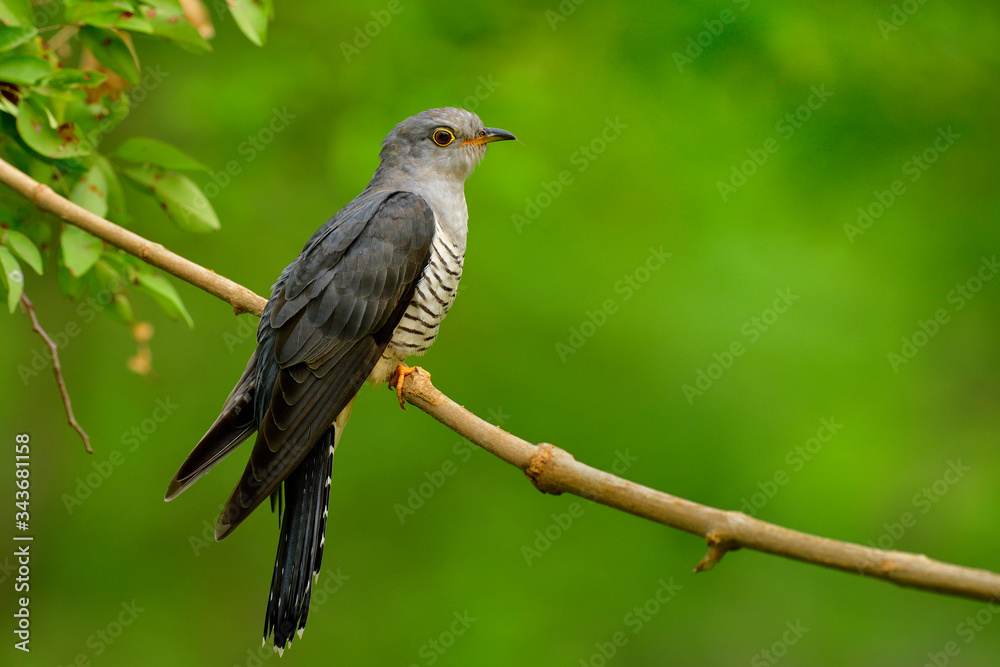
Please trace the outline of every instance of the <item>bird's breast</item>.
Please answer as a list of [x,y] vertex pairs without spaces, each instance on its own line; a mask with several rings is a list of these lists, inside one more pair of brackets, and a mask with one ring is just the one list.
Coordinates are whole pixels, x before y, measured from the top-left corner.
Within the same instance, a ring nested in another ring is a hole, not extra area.
[[429,260],[417,285],[413,300],[405,311],[377,365],[370,375],[372,381],[378,383],[386,380],[400,363],[410,356],[423,355],[436,339],[440,325],[455,299],[463,268],[464,250],[451,240],[440,226],[436,227]]

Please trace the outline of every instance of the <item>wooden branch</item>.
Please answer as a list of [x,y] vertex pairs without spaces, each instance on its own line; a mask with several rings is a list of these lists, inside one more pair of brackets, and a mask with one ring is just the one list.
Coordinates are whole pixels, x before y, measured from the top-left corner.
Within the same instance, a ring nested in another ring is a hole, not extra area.
[[434,387],[425,371],[419,369],[406,376],[403,386],[404,398],[454,431],[508,463],[521,469],[541,492],[552,494],[569,493],[703,537],[710,549],[695,568],[696,572],[709,570],[730,550],[746,548],[861,575],[879,578],[907,587],[982,600],[1000,599],[1000,575],[986,570],[967,568],[933,560],[921,555],[895,551],[886,551],[800,532],[755,519],[743,513],[712,508],[637,484],[579,462],[566,451],[546,443],[534,445],[488,423],[457,404]]
[[[694,571],[710,571],[730,549],[746,548],[861,575],[879,578],[907,587],[982,600],[1000,599],[1000,574],[934,561],[922,555],[882,550],[803,533],[755,519],[739,512],[716,509],[645,487],[578,462],[568,452],[549,444],[533,445],[490,424],[455,403],[432,385],[426,372],[419,369],[404,379],[403,395],[406,400],[461,435],[524,472],[539,490],[552,494],[569,493],[703,537],[710,548]],[[261,313],[266,300],[245,288],[78,207],[0,159],[0,180],[45,210],[230,303],[236,312]]]
[[30,318],[33,330],[39,335],[50,349],[53,365],[53,370],[63,402],[69,425],[75,429],[82,439],[87,453],[94,453],[89,443],[89,438],[77,421],[74,415],[70,399],[62,372],[57,346],[40,324],[34,309],[34,305],[23,291],[20,298],[20,306],[25,315]]
[[56,193],[48,186],[40,183],[0,158],[0,181],[31,201],[40,209],[51,213],[101,239],[231,304],[236,314],[245,312],[260,315],[266,300],[243,286],[168,250],[163,247],[90,212]]

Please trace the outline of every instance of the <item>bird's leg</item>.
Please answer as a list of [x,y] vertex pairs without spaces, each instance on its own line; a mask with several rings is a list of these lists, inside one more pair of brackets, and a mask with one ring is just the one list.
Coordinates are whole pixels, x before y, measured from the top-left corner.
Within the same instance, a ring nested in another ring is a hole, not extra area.
[[431,374],[424,369],[417,366],[411,367],[400,364],[390,378],[389,383],[389,388],[396,390],[398,400],[401,408],[406,411],[402,390],[403,384],[405,377],[419,369],[426,373],[429,379]]

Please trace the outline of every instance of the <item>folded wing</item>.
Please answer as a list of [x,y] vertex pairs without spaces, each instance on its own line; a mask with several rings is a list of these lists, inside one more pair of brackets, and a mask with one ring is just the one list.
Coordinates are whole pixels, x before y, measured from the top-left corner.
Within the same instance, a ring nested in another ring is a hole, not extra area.
[[295,469],[357,393],[382,354],[413,295],[429,257],[435,222],[433,212],[425,201],[413,193],[395,192],[381,195],[381,203],[342,211],[354,219],[342,219],[340,214],[310,240],[300,258],[286,269],[273,290],[258,336],[254,406],[258,432],[251,457],[216,526],[216,539],[223,539],[259,505]]

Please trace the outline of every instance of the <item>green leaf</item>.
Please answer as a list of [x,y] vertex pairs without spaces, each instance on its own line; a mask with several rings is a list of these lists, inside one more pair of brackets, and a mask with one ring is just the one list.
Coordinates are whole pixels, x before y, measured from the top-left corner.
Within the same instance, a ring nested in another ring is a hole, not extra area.
[[9,26],[33,26],[33,11],[29,0],[0,0],[0,22]]
[[151,267],[141,260],[130,255],[124,251],[116,249],[112,249],[104,253],[101,261],[109,266],[124,280],[129,283],[135,282],[135,275],[140,267],[145,267],[152,271]]
[[104,157],[100,155],[95,155],[95,165],[103,172],[107,186],[107,212],[106,216],[109,220],[122,224],[127,223],[129,219],[126,209],[124,194],[121,183],[110,162]]
[[0,110],[5,112],[16,118],[18,114],[18,107],[13,103],[5,97],[0,96]]
[[93,14],[115,12],[121,13],[126,11],[134,13],[135,9],[134,5],[127,2],[111,0],[104,1],[84,0],[66,0],[65,5],[65,20],[68,22],[76,21]]
[[28,166],[26,173],[37,181],[50,187],[61,194],[64,194],[64,181],[61,180],[62,173],[57,166],[33,157]]
[[134,319],[134,315],[130,300],[125,294],[116,294],[112,300],[112,312],[126,324],[131,324]]
[[0,51],[4,51],[9,50],[31,39],[37,34],[37,30],[33,27],[0,26]]
[[73,276],[80,277],[87,273],[100,258],[103,250],[102,241],[73,225],[65,224],[61,234],[60,242],[64,264]]
[[44,104],[42,97],[33,93],[22,99],[17,120],[18,132],[24,141],[34,150],[43,155],[54,158],[66,158],[89,154],[93,149],[92,142],[85,141],[77,122],[58,122]]
[[126,323],[131,322],[132,314],[125,290],[125,280],[132,277],[120,274],[103,258],[97,262],[92,270],[88,272],[81,282],[85,283],[92,294],[102,306],[111,305],[110,312]]
[[127,323],[132,322],[132,315],[131,306],[126,295],[126,282],[133,279],[134,273],[131,266],[119,271],[106,259],[113,257],[116,253],[112,252],[104,255],[95,265],[93,270],[86,275],[91,291],[102,304],[110,299],[113,313]]
[[139,69],[132,52],[126,43],[115,31],[91,26],[86,26],[81,29],[80,34],[82,42],[102,64],[134,85],[139,82]]
[[155,139],[138,137],[126,140],[112,153],[117,157],[132,162],[150,164],[168,169],[181,170],[198,170],[209,172],[209,168],[176,148],[164,142]]
[[16,113],[14,116],[0,115],[0,152],[7,161],[22,171],[26,171],[31,160],[35,159],[36,153],[27,147],[18,135],[16,128]]
[[51,63],[43,59],[24,55],[15,55],[0,61],[0,80],[17,84],[30,85],[52,73],[53,69]]
[[74,101],[67,104],[65,108],[65,119],[75,123],[82,141],[89,153],[94,150],[106,134],[112,131],[130,112],[128,96],[122,96],[116,100],[111,100],[108,95],[104,95],[101,101],[89,104],[84,101]]
[[[58,120],[45,105],[45,97],[32,93],[22,102],[17,121],[19,133],[27,144],[36,151],[49,157],[61,159],[90,155],[106,133],[110,132],[127,114],[129,109],[126,95],[113,102],[105,95],[100,102],[89,104],[82,100],[63,101],[58,105],[64,110]],[[78,160],[73,168],[80,169]]]
[[173,319],[183,318],[190,328],[193,328],[193,321],[175,288],[167,279],[159,275],[140,273],[136,275],[139,287],[151,294],[167,315]]
[[65,21],[70,22],[79,22],[101,28],[108,28],[115,27],[141,33],[149,34],[153,32],[151,25],[141,13],[137,13],[132,5],[126,2],[81,2],[72,6],[68,6],[65,13]]
[[170,219],[182,229],[193,232],[205,232],[217,230],[220,226],[217,216],[207,198],[189,178],[178,173],[151,166],[131,166],[123,169],[122,173],[145,188],[159,203]]
[[152,34],[173,41],[183,48],[198,53],[208,52],[212,50],[211,46],[185,18],[179,7],[174,8],[164,5],[158,8],[140,5],[145,16],[152,28]]
[[18,262],[11,252],[4,247],[0,247],[0,268],[2,268],[2,281],[7,292],[9,312],[13,313],[17,306],[23,291],[24,278]]
[[40,252],[31,239],[21,232],[7,228],[0,237],[4,245],[8,247],[30,266],[40,276],[43,272],[43,262]]
[[70,200],[98,216],[104,217],[108,209],[107,192],[108,188],[106,176],[101,168],[95,164],[83,175],[74,187],[70,196]]
[[120,272],[107,261],[114,253],[106,253],[95,265],[93,269],[86,276],[84,280],[92,293],[102,305],[112,305],[111,312],[120,319],[127,323],[132,321],[131,306],[126,295],[126,282],[134,279],[130,268]]
[[227,4],[240,30],[257,46],[262,46],[266,40],[268,21],[268,8],[258,0],[229,0]]
[[84,281],[78,278],[74,277],[66,267],[62,265],[58,265],[57,270],[57,276],[60,289],[65,295],[73,299],[78,298],[81,294],[85,285]]
[[169,13],[176,13],[184,11],[179,0],[143,0],[143,4],[155,9],[165,11]]
[[107,79],[106,75],[100,72],[66,68],[55,71],[43,80],[40,85],[43,92],[59,92],[84,88],[95,88]]

